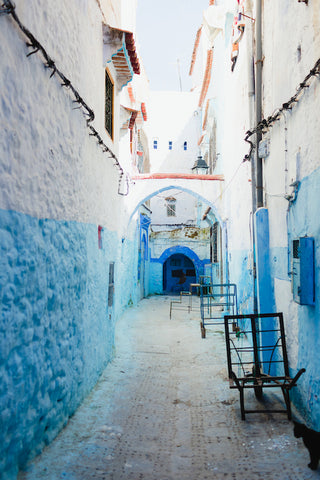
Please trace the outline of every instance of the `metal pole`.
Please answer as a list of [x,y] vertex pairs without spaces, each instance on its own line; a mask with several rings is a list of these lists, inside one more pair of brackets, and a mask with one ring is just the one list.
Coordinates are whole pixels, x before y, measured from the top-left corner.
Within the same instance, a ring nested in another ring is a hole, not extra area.
[[[262,53],[262,35],[261,31],[262,15],[262,4],[261,0],[256,0],[256,19],[255,23],[256,59],[255,63],[256,69],[255,68],[256,74],[255,79],[256,107],[255,114],[256,126],[261,121],[262,117],[262,66],[263,62]],[[257,201],[257,206],[258,208],[263,206],[263,171],[262,160],[259,156],[258,151],[259,143],[261,140],[261,132],[259,131],[256,135],[256,147],[255,151],[256,167],[256,179]]]

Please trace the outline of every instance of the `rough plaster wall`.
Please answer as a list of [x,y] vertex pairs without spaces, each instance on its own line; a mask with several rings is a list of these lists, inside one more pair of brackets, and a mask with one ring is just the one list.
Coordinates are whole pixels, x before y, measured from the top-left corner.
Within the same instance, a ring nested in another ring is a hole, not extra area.
[[[0,196],[1,298],[1,322],[0,326],[1,350],[0,373],[3,380],[0,389],[1,443],[2,453],[0,465],[1,478],[15,479],[18,466],[24,465],[28,456],[38,452],[55,436],[96,381],[102,369],[113,355],[114,324],[123,306],[130,301],[130,293],[119,288],[123,282],[133,293],[133,302],[137,298],[134,293],[136,278],[135,244],[133,238],[128,238],[128,256],[121,257],[121,240],[117,233],[125,219],[121,198],[117,193],[119,175],[111,160],[88,134],[85,118],[72,101],[73,97],[44,66],[38,53],[26,58],[30,51],[25,44],[25,39],[9,16],[1,16],[0,124],[3,134],[0,140],[0,156],[1,192]],[[96,113],[94,125],[107,144],[112,146],[103,126],[104,82],[104,66],[102,62],[102,40],[101,17],[97,1],[68,2],[61,0],[53,4],[39,0],[16,2],[18,16],[44,46],[59,68],[72,82],[83,98]],[[110,261],[116,262],[114,307],[108,307],[108,274]],[[102,225],[102,249],[98,248],[98,225]]]
[[[5,134],[2,138],[1,148],[4,153],[1,168],[1,175],[4,180],[0,200],[1,207],[25,212],[35,216],[44,216],[50,218],[100,222],[112,229],[116,229],[118,216],[109,214],[116,211],[120,200],[117,194],[118,172],[110,158],[97,149],[96,142],[88,134],[85,119],[80,110],[74,110],[74,104],[68,90],[62,89],[56,77],[49,79],[49,71],[45,70],[37,53],[27,59],[26,54],[31,51],[26,47],[20,32],[9,17],[1,17],[4,41],[0,45],[2,59],[1,84],[6,86],[6,91],[2,90],[2,112],[1,125]],[[17,12],[23,21],[45,46],[50,54],[52,44],[57,45],[56,37],[65,45],[60,56],[52,54],[58,66],[74,84],[78,91],[93,109],[104,103],[103,94],[104,69],[101,62],[96,63],[96,57],[85,57],[86,49],[81,52],[76,47],[87,40],[89,35],[87,17],[79,15],[81,10],[72,11],[75,5],[72,1],[64,10],[62,1],[55,4],[55,8],[39,19],[39,12],[46,11],[47,3],[43,9],[40,1],[30,4],[24,17],[24,10],[17,4]],[[87,83],[91,81],[83,72],[93,70],[101,81],[101,88],[95,89],[95,82],[91,91],[92,98],[94,90],[102,92],[91,105],[87,95]],[[95,36],[97,29],[101,35],[93,50],[102,51],[101,18],[97,18],[91,29]],[[96,112],[97,127],[108,145],[109,140],[103,129],[98,128],[104,121],[101,106]],[[66,27],[72,32],[71,43],[64,39]],[[82,37],[83,24],[87,26]],[[109,182],[108,193],[104,185]],[[90,5],[96,6],[93,0]],[[30,18],[31,11],[35,16]],[[83,74],[79,80],[79,72]]]
[[178,245],[184,246],[190,248],[201,260],[210,259],[210,235],[208,229],[185,228],[181,229],[176,229],[172,231],[154,232],[150,234],[150,238],[151,258],[159,258],[164,251]]
[[[270,143],[270,152],[264,161],[264,183],[266,202],[269,211],[271,272],[274,283],[277,310],[283,311],[286,322],[288,341],[288,352],[291,368],[306,368],[306,372],[301,379],[293,397],[311,427],[320,429],[320,413],[318,398],[320,393],[318,352],[319,348],[319,302],[318,293],[320,280],[317,266],[320,260],[319,251],[320,227],[318,211],[319,199],[319,173],[320,161],[318,153],[320,148],[319,127],[320,92],[318,79],[314,79],[311,86],[305,90],[298,103],[290,110],[283,114],[267,135]],[[264,116],[270,115],[296,92],[296,88],[309,72],[319,58],[320,36],[320,0],[308,4],[286,1],[278,2],[264,1],[263,44],[265,58],[263,68],[264,92],[263,101]],[[313,236],[315,240],[316,306],[303,306],[294,302],[291,290],[291,257],[287,254],[291,247],[292,239],[305,235]],[[285,195],[294,195],[294,188],[290,185],[296,181],[300,182],[299,189],[295,201],[291,203],[284,199]]]
[[[157,195],[150,200],[150,208],[152,211],[152,224],[177,224],[184,223],[191,224],[197,220],[196,216],[197,212],[196,210],[198,201],[195,197],[180,190],[170,190]],[[176,200],[175,216],[167,216],[167,203],[165,199],[168,197],[174,197]]]
[[[77,222],[62,222],[38,219],[16,212],[7,212],[2,210],[0,218],[0,233],[2,253],[1,284],[1,376],[3,380],[0,397],[2,422],[1,443],[4,454],[2,467],[15,467],[23,464],[31,453],[36,453],[57,434],[84,396],[92,387],[105,364],[112,356],[114,317],[110,317],[106,301],[108,288],[108,257],[105,250],[98,248],[96,225],[88,225]],[[103,242],[114,245],[116,239],[114,234],[105,232]]]

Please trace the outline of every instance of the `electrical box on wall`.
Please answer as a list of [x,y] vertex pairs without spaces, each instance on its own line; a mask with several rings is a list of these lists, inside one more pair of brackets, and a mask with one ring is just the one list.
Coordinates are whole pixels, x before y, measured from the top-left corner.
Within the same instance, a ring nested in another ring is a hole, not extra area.
[[315,291],[314,258],[314,238],[310,237],[301,237],[292,241],[292,288],[294,301],[302,305],[315,305]]

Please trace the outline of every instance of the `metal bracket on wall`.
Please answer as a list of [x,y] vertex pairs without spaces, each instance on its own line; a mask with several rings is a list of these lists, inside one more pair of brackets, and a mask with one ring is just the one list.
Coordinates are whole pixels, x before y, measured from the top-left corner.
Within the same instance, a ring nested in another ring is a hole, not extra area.
[[4,1],[2,6],[0,8],[0,16],[3,15],[7,14],[11,14],[14,10],[15,9],[15,5],[13,3]]

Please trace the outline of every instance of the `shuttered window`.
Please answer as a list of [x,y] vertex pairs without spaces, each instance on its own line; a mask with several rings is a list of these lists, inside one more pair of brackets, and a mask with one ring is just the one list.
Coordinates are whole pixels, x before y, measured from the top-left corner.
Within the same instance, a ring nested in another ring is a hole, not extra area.
[[114,85],[110,76],[109,75],[108,71],[106,69],[105,74],[105,127],[111,138],[113,138],[113,118],[114,98]]

